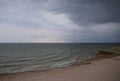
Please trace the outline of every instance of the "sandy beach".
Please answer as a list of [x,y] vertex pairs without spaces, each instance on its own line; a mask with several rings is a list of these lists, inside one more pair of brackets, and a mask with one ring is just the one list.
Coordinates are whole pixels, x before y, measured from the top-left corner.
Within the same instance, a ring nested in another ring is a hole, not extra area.
[[41,71],[26,72],[22,73],[8,74],[0,75],[0,81],[120,81],[120,56],[116,56],[118,57],[107,58],[91,61],[90,62],[92,63],[88,64],[80,65],[74,65],[69,67],[56,69],[53,70]]

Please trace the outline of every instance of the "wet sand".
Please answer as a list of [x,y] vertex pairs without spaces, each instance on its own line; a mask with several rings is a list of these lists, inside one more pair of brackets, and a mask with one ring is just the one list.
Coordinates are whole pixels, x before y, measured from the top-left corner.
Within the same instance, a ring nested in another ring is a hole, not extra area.
[[90,61],[90,63],[87,63],[83,65],[79,64],[81,65],[77,64],[69,67],[64,68],[54,69],[55,70],[40,71],[26,72],[22,73],[8,74],[0,75],[0,81],[120,81],[120,56],[116,56],[118,57],[107,58],[96,60]]

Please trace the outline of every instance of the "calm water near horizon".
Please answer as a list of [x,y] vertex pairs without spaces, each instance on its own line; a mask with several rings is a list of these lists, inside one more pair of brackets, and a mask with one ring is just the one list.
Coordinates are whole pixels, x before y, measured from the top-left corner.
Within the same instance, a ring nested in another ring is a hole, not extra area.
[[76,62],[80,62],[81,61],[89,58],[90,57],[94,57],[96,52],[100,50],[109,50],[113,47],[115,47],[120,46],[120,42],[119,44],[117,43],[0,43],[0,74],[5,73],[12,73],[28,71],[41,70],[54,69],[52,68],[64,67],[68,66]]

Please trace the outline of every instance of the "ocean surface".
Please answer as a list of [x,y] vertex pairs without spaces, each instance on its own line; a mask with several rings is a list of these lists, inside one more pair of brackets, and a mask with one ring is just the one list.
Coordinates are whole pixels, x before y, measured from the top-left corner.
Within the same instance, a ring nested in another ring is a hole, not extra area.
[[0,43],[0,74],[7,73],[25,72],[26,71],[43,70],[51,69],[55,68],[64,67],[68,66],[74,63],[82,61],[91,57],[94,57],[96,52],[98,52],[100,50],[109,50],[113,47],[115,47],[120,46],[120,44],[116,43],[98,43],[100,44],[94,43],[45,43],[47,44],[43,43]]

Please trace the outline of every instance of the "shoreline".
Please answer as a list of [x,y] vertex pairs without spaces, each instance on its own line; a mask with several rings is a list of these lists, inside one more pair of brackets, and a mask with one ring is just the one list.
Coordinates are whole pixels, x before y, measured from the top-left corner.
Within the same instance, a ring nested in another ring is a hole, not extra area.
[[[96,55],[95,57],[92,57],[85,60],[79,61],[81,62],[75,62],[68,66],[63,67],[59,67],[53,68],[42,70],[37,70],[25,71],[21,72],[9,73],[4,73],[0,74],[0,76],[5,75],[19,74],[31,72],[39,72],[37,71],[42,72],[50,71],[58,69],[62,69],[71,67],[84,65],[91,64],[93,60],[94,61],[98,61],[102,59],[106,59],[110,58],[119,57],[120,55],[119,54],[117,55],[110,56],[106,57],[102,56],[102,57],[97,56],[98,53],[99,55],[100,50]],[[108,53],[110,52],[106,52],[105,50],[106,53]],[[100,53],[100,55],[101,55],[101,54]],[[103,51],[103,52],[104,52],[104,51]]]
[[[104,51],[99,51],[94,58],[92,58],[76,63],[73,64],[69,66],[65,67],[55,68],[56,69],[40,70],[30,71],[15,73],[8,73],[0,74],[0,81],[36,81],[37,78],[37,81],[62,81],[62,79],[58,77],[64,77],[63,81],[74,81],[76,80],[69,79],[73,77],[73,79],[78,79],[75,81],[79,81],[81,80],[88,81],[90,80],[85,80],[86,79],[86,75],[90,73],[91,73],[88,77],[92,78],[90,79],[93,81],[97,81],[95,80],[96,78],[93,78],[91,77],[97,76],[98,80],[99,79],[101,79],[98,76],[102,76],[101,73],[103,71],[103,75],[106,76],[105,81],[108,81],[108,79],[108,77],[112,77],[112,78],[110,81],[113,81],[113,80],[111,80],[116,78],[114,77],[117,76],[117,78],[119,78],[119,79],[114,80],[116,81],[120,80],[119,76],[120,76],[120,70],[119,72],[120,64],[120,55],[118,54],[111,53]],[[100,75],[96,75],[94,69],[98,69],[100,67],[102,68],[101,72],[97,70],[96,71],[100,72]],[[76,78],[75,77],[79,75],[85,78],[82,79]],[[92,73],[95,76],[89,77],[91,76]],[[113,71],[112,73],[108,72],[112,70]],[[114,74],[114,69],[115,71],[116,74]],[[84,72],[82,74],[82,71],[86,71]],[[48,76],[52,76],[52,78],[50,77]],[[59,78],[59,80],[55,80],[57,79]],[[101,80],[99,81],[103,81],[105,80]],[[110,74],[113,76],[108,75]],[[105,72],[106,75],[104,75]],[[112,75],[113,72],[114,75]],[[109,71],[107,70],[110,69]],[[85,74],[84,76],[82,75]],[[70,77],[65,77],[68,76]],[[74,74],[71,74],[72,73]],[[64,75],[65,74],[67,75]],[[33,80],[34,79],[36,80]]]
[[[40,71],[31,71],[18,73],[8,74],[4,74],[0,75],[0,81],[36,81],[37,78],[37,81],[89,81],[91,80],[89,80],[85,80],[87,78],[86,74],[90,73],[90,74],[88,77],[88,79],[90,78],[90,79],[94,81],[98,81],[93,76],[95,75],[99,81],[119,81],[120,79],[118,76],[120,76],[120,70],[119,72],[120,64],[120,56],[114,56],[116,57],[105,58],[89,61],[92,63],[88,64],[84,64],[84,63],[81,65],[82,64],[72,65],[68,67],[54,69],[50,70]],[[103,75],[107,78],[107,79],[103,80],[99,80],[100,78],[98,78],[98,76],[99,76],[101,76],[101,72],[102,72],[102,76]],[[99,73],[100,71],[100,75],[98,75],[97,77],[96,73],[94,71],[94,70],[98,72]],[[82,76],[82,79],[78,77],[76,79],[75,77],[77,76]],[[107,80],[109,78],[107,77],[112,78],[111,80]],[[67,76],[72,76],[69,78],[67,78]],[[110,68],[114,68],[114,70],[112,69]],[[102,71],[102,70],[106,70],[104,71]],[[64,79],[61,79],[62,77]],[[112,72],[112,77],[111,75]],[[105,74],[106,74],[108,75],[104,75]],[[74,79],[76,80],[71,80]],[[101,67],[102,69],[101,71]],[[115,69],[115,73],[114,71]],[[115,77],[116,75],[116,79]],[[60,76],[61,78],[59,78]],[[90,77],[89,76],[90,76],[92,76]]]
[[83,60],[79,62],[75,62],[69,65],[70,66],[60,67],[53,68],[42,70],[33,70],[20,72],[10,73],[4,73],[0,74],[0,76],[5,75],[19,74],[31,72],[35,72],[39,71],[40,72],[44,72],[58,69],[62,69],[71,67],[84,65],[89,64],[91,64],[91,61],[95,61],[98,60],[103,59],[105,58],[100,58],[93,57],[89,58],[85,60]]

